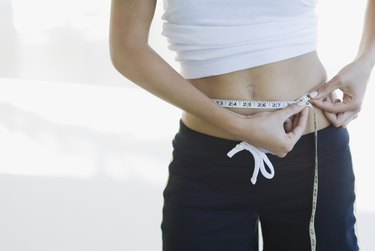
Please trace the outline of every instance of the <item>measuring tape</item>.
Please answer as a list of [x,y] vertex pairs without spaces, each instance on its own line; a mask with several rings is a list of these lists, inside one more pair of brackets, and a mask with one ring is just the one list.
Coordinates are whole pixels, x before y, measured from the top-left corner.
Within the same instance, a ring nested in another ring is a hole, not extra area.
[[311,251],[316,251],[316,243],[315,222],[315,217],[317,205],[318,189],[318,144],[317,123],[315,110],[309,101],[308,93],[296,100],[269,101],[238,100],[216,99],[212,99],[217,105],[227,108],[236,108],[259,109],[281,109],[286,107],[292,104],[303,104],[311,108],[313,112],[314,118],[314,134],[315,144],[314,148],[315,154],[314,175],[313,182],[312,208],[309,226],[309,233],[310,237]]
[[272,101],[265,101],[243,100],[239,100],[217,99],[212,99],[215,103],[223,107],[228,108],[234,108],[267,109],[281,109],[287,107],[288,105],[300,103],[305,103],[305,105],[312,107],[309,101],[310,99],[306,93],[305,95],[296,100],[292,100]]

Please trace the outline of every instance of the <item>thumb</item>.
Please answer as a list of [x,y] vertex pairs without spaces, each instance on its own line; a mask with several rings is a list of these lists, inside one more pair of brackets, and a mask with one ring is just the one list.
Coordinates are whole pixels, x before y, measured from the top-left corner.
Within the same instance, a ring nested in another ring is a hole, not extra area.
[[329,81],[322,84],[318,86],[318,88],[308,94],[309,97],[313,99],[319,99],[323,98],[327,96],[335,90],[338,89],[338,84],[339,82],[336,75],[334,78],[333,78]]

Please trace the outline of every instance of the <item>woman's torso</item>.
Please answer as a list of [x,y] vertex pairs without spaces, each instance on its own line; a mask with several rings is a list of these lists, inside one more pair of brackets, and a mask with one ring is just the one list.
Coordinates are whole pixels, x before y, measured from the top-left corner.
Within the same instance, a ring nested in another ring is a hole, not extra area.
[[[317,18],[315,14],[316,0],[282,0],[278,1],[260,0],[164,0],[163,31],[169,42],[169,48],[177,53],[176,61],[180,62],[182,76],[211,98],[228,99],[269,100],[287,100],[296,99],[307,93],[326,80],[326,73],[316,53],[316,34]],[[233,136],[213,125],[188,113],[184,113],[182,120],[191,128],[204,133],[233,140]],[[318,129],[326,127],[329,123],[321,111],[315,108],[317,116]],[[258,111],[250,109],[232,109],[236,112],[245,115],[250,115]],[[312,111],[310,116],[305,133],[314,131]]]
[[[316,52],[311,52],[306,54],[278,62],[216,76],[193,79],[189,80],[190,82],[210,98],[227,99],[266,100],[294,100],[314,89],[318,85],[326,81],[326,72],[318,57]],[[228,139],[237,139],[223,130],[203,120],[188,113],[184,112],[182,119],[187,126],[194,130],[210,135]],[[317,129],[321,129],[326,127],[330,124],[321,110],[315,107],[317,123]],[[246,115],[250,115],[260,111],[255,109],[229,108],[239,114]],[[313,112],[310,111],[307,125],[305,130],[305,134],[309,133],[314,131]]]

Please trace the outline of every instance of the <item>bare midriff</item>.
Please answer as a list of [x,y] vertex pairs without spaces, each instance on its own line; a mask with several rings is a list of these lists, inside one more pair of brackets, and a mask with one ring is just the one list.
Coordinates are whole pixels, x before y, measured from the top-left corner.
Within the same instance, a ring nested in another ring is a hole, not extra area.
[[[313,90],[319,85],[326,81],[326,72],[316,52],[311,52],[303,55],[278,62],[220,75],[188,80],[195,86],[209,97],[219,99],[254,100],[278,100],[294,100]],[[234,136],[222,129],[204,120],[185,112],[183,112],[182,121],[190,128],[196,131],[213,136],[227,139],[238,140]],[[323,112],[315,106],[317,125],[317,130],[322,129],[330,125]],[[227,108],[238,114],[249,116],[261,111],[260,110],[239,108]],[[303,134],[314,132],[314,115],[310,108],[307,125]]]

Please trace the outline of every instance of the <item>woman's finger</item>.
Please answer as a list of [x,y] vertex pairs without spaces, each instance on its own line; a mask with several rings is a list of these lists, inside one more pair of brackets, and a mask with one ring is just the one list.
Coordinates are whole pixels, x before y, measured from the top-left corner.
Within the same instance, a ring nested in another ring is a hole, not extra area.
[[287,134],[293,127],[293,123],[292,125],[293,119],[293,117],[291,117],[287,119],[284,123],[284,129]]
[[337,102],[331,103],[333,102],[326,102],[323,100],[311,100],[312,103],[319,108],[328,112],[335,113],[341,113],[355,111],[357,110],[357,105],[356,107],[353,103]]
[[308,117],[308,109],[306,106],[298,115],[294,117],[293,122],[293,126],[291,130],[287,134],[287,136],[290,138],[288,139],[292,139],[293,143],[297,142],[297,141],[302,135],[305,129],[307,123]]

